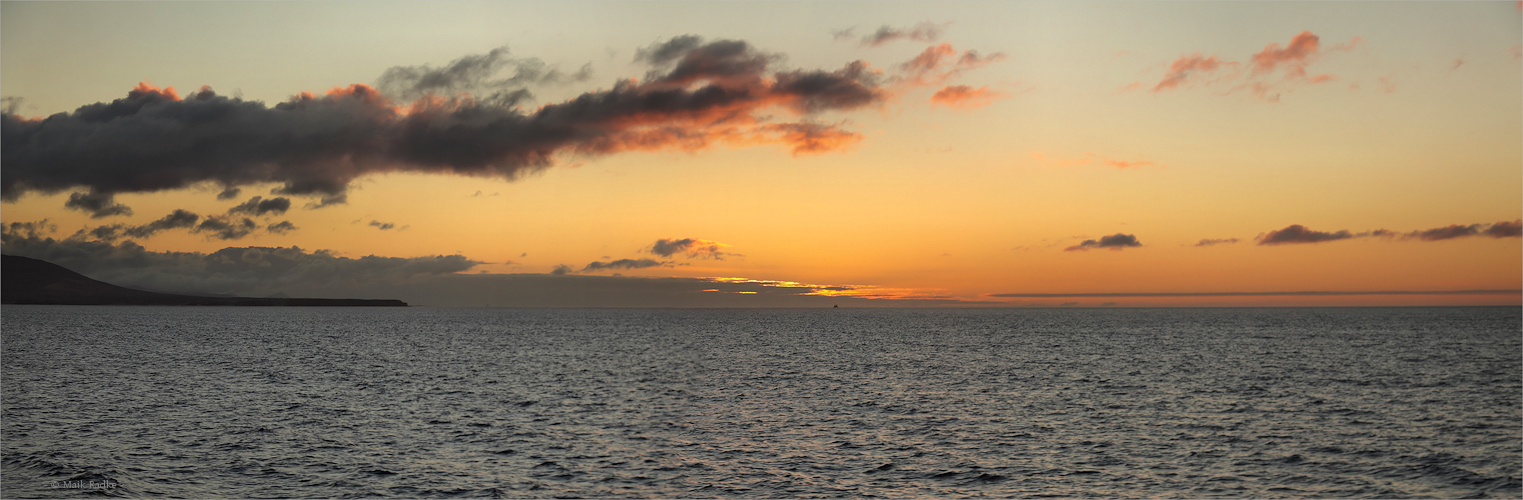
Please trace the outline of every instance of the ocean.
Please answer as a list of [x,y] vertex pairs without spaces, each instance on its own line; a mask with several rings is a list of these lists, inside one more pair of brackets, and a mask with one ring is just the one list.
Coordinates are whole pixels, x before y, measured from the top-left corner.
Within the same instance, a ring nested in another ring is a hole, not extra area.
[[1523,490],[1523,332],[1519,308],[1009,309],[936,310],[520,309],[6,306],[1,310],[0,495],[6,498],[118,497],[273,498],[424,497],[592,498],[837,497],[1521,497]]

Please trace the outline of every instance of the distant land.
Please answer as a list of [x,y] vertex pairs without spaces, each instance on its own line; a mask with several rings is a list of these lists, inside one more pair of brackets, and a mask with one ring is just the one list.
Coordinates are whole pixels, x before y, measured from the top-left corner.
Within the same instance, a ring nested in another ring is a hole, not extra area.
[[130,289],[92,279],[60,266],[44,261],[20,256],[4,255],[0,257],[0,304],[99,305],[249,306],[338,306],[407,307],[407,303],[397,300],[293,298],[210,297],[159,293]]

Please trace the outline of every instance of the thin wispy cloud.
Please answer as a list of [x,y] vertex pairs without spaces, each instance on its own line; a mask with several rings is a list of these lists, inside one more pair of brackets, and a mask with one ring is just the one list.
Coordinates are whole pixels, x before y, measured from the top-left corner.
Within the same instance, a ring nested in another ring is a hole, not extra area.
[[1119,159],[1095,153],[1087,153],[1078,157],[1064,158],[1050,158],[1046,155],[1038,152],[1030,152],[1029,155],[1035,160],[1041,163],[1057,167],[1070,167],[1087,165],[1106,166],[1121,169],[1161,166],[1154,161],[1137,159]]
[[592,262],[583,267],[580,272],[585,273],[612,270],[631,270],[671,266],[670,262],[651,260],[653,259],[621,259],[606,262],[600,261]]
[[[1337,76],[1327,73],[1314,74],[1309,71],[1310,66],[1331,52],[1351,51],[1362,46],[1363,40],[1358,37],[1326,47],[1319,36],[1308,30],[1295,35],[1283,46],[1279,43],[1270,43],[1261,50],[1248,56],[1246,61],[1234,61],[1198,52],[1181,56],[1168,64],[1164,76],[1150,88],[1153,93],[1158,93],[1196,87],[1226,86],[1225,95],[1244,90],[1264,101],[1276,102],[1284,95],[1308,86],[1338,80]],[[1141,82],[1134,82],[1120,88],[1124,91],[1142,87]]]
[[965,110],[974,109],[986,106],[997,100],[1009,96],[1006,93],[991,89],[987,86],[976,88],[966,85],[955,85],[942,88],[932,95],[930,102],[934,105],[944,106],[949,108]]
[[[923,22],[911,27],[900,28],[884,25],[872,32],[861,36],[858,40],[862,46],[870,46],[874,47],[898,40],[908,40],[920,42],[933,42],[939,39],[944,31],[951,23],[938,24],[929,22]],[[858,38],[855,28],[849,28],[833,33],[836,40],[846,40]]]
[[1235,238],[1227,238],[1223,239],[1201,239],[1192,246],[1199,247],[1206,247],[1225,244],[1234,244],[1239,242],[1239,239]]

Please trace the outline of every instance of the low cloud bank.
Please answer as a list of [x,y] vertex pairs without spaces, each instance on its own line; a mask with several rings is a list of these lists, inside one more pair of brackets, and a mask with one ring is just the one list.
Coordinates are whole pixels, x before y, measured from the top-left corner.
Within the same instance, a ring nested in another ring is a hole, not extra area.
[[[1000,305],[993,301],[963,301],[932,293],[854,285],[823,285],[740,278],[623,277],[575,274],[568,265],[546,274],[461,274],[482,263],[457,254],[406,258],[377,256],[343,257],[324,250],[311,251],[296,247],[228,247],[209,254],[197,252],[153,252],[133,242],[86,241],[78,238],[55,239],[46,235],[57,229],[46,221],[9,224],[0,229],[0,252],[49,261],[101,281],[143,290],[186,294],[331,298],[396,299],[424,306],[566,307],[882,307],[908,307]],[[647,267],[651,259],[626,259],[601,263],[599,270]]]

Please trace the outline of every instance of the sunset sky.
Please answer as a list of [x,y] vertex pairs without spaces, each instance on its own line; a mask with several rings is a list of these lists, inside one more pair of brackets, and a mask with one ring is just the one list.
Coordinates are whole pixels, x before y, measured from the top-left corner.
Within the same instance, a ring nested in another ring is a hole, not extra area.
[[1035,306],[1520,304],[1523,260],[1523,2],[592,2],[0,2],[0,92],[6,98],[0,160],[6,253],[42,258],[115,284],[175,292],[385,298],[439,306]]

